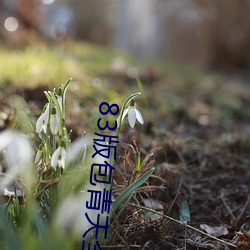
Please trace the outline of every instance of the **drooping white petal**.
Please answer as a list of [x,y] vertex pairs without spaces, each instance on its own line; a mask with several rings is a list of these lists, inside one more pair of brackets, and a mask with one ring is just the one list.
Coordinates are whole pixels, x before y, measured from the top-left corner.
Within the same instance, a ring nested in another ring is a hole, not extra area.
[[122,120],[124,119],[129,110],[129,108],[126,108],[123,113]]
[[144,120],[141,113],[140,112],[140,111],[135,108],[136,118],[141,124],[144,124]]
[[64,169],[66,164],[67,158],[67,154],[65,149],[63,148],[62,147],[61,154],[61,159],[59,160],[58,161],[59,168],[60,167]]
[[64,159],[60,157],[58,160],[58,167],[64,169],[65,167],[65,163]]
[[57,100],[59,104],[61,110],[62,112],[62,96],[57,96]]
[[138,109],[137,110],[135,104],[133,100],[131,100],[129,107],[125,109],[123,114],[122,119],[123,120],[128,113],[128,120],[131,127],[134,128],[136,122],[136,118],[141,124],[144,124],[144,120],[142,115]]
[[58,116],[56,114],[52,114],[50,120],[50,125],[51,133],[54,135],[58,134],[59,128],[59,123]]
[[[8,168],[5,177],[1,179],[0,188],[1,189],[7,186],[11,182],[18,177],[21,177],[27,187],[32,183],[33,179],[32,162],[32,158],[33,154],[31,144],[27,137],[23,134],[7,130],[0,134],[0,151],[4,150],[4,158]],[[4,139],[4,141],[1,140]]]
[[44,120],[41,130],[42,131],[46,134],[47,132],[47,127],[48,123],[45,121]]
[[65,160],[66,162],[67,157],[67,153],[65,149],[63,147],[62,150],[61,154],[62,156]]
[[52,155],[51,160],[51,165],[54,169],[56,167],[58,163],[58,159],[61,153],[61,147],[59,146],[54,152]]
[[36,123],[36,132],[39,133],[42,131],[42,127],[44,122],[44,113],[42,113],[40,117],[38,119]]
[[[107,213],[105,210],[101,215],[99,210],[91,209],[86,209],[86,202],[90,202],[91,198],[91,192],[86,191],[88,190],[99,191],[103,191],[105,186],[99,185],[93,186],[89,184],[83,186],[80,194],[70,194],[64,199],[55,212],[55,221],[54,219],[55,226],[58,231],[63,232],[67,234],[72,233],[77,239],[82,238],[83,233],[89,228],[93,226],[87,219],[85,214],[87,213],[90,221],[96,221],[97,215],[100,214],[100,224],[103,225],[106,221]],[[92,233],[88,233],[85,239],[90,239]]]
[[54,169],[58,165],[59,167],[64,169],[66,164],[67,158],[67,153],[65,149],[61,146],[60,145],[52,155],[51,160],[51,165]]
[[11,141],[13,137],[13,133],[10,131],[7,130],[1,133],[0,134],[0,151],[1,151],[6,148]]
[[131,127],[134,128],[136,120],[136,115],[135,108],[134,107],[130,107],[130,109],[128,113],[128,120]]
[[93,138],[88,135],[84,135],[84,136],[78,138],[72,142],[69,148],[67,156],[68,157],[67,159],[69,163],[71,163],[78,159],[80,158],[78,157],[82,157],[86,156],[87,146],[90,145],[92,146]]
[[37,121],[36,126],[36,132],[39,133],[42,131],[44,131],[45,134],[47,130],[47,126],[49,115],[49,106],[48,104],[45,110],[40,116]]
[[32,156],[32,149],[30,143],[28,139],[25,135],[13,132],[14,134],[12,141],[9,144],[6,149],[6,156],[8,159],[9,167],[11,168],[15,168],[19,166],[24,165],[28,162],[32,163],[31,162]]

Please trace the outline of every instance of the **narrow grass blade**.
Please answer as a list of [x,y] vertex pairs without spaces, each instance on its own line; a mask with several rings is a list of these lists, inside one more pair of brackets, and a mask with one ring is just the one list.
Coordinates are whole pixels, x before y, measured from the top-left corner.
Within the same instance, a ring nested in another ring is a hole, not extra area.
[[3,233],[6,245],[6,250],[13,250],[13,249],[17,250],[21,250],[20,243],[16,233],[15,234],[14,228],[11,228],[10,223],[9,225],[7,214],[2,211],[2,208],[0,208],[0,232],[2,233],[3,230]]

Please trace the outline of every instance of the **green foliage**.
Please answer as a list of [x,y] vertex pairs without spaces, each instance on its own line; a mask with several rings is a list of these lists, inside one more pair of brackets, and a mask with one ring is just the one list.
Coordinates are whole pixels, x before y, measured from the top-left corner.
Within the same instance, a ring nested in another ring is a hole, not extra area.
[[[82,238],[78,234],[82,235],[84,231],[79,231],[79,219],[83,219],[86,204],[86,200],[85,196],[87,188],[86,184],[89,179],[90,172],[89,167],[92,163],[93,147],[91,144],[91,137],[83,135],[81,138],[72,143],[71,138],[71,131],[68,131],[65,126],[66,114],[66,92],[70,82],[70,79],[65,85],[61,85],[59,88],[44,92],[47,99],[47,103],[36,123],[36,127],[34,132],[34,123],[30,118],[30,113],[26,104],[21,98],[14,96],[11,104],[17,113],[10,126],[29,136],[29,140],[36,145],[36,153],[32,163],[32,169],[24,168],[25,171],[16,175],[11,176],[15,181],[14,186],[15,196],[10,198],[8,202],[1,205],[0,212],[0,246],[4,249],[10,250],[57,249],[73,250],[81,247]],[[153,167],[143,174],[145,162],[140,160],[140,153],[137,154],[136,172],[133,183],[126,188],[113,203],[112,210],[115,214],[119,207],[119,212],[114,219],[114,222],[118,219],[120,214],[125,208],[127,203],[139,187],[144,184],[154,171]],[[121,108],[118,120],[116,135],[119,136],[122,123],[122,116],[126,106],[136,97],[141,94],[139,92],[130,95],[124,102]],[[12,135],[12,131],[4,134],[8,141],[7,146],[11,148],[13,139],[16,134]],[[28,183],[23,176],[33,176],[34,173],[30,174],[26,171],[34,171],[36,176],[34,180]],[[23,197],[17,196],[16,186],[22,187]],[[17,152],[21,146],[22,142],[16,141]],[[14,168],[19,167],[17,162],[17,165],[7,167]],[[97,190],[105,187],[100,185]],[[111,160],[112,166],[115,162]]]
[[[44,85],[54,86],[58,82],[63,82],[69,75],[73,78],[82,82],[86,82],[90,76],[102,74],[110,69],[110,64],[113,58],[119,54],[105,49],[84,43],[71,43],[68,45],[54,46],[45,46],[41,45],[28,47],[22,50],[15,50],[4,47],[0,45],[0,52],[1,56],[0,67],[0,84],[8,83],[25,86]],[[128,58],[128,56],[124,55],[122,56]]]
[[31,85],[38,82],[42,83],[55,82],[56,79],[62,81],[67,75],[67,62],[61,60],[60,53],[54,51],[42,46],[38,47],[30,47],[22,51],[9,50],[5,48],[0,48],[1,57],[2,59],[0,63],[0,82],[15,83],[25,85],[29,84]]
[[[115,212],[121,204],[125,201],[127,201],[128,202],[131,198],[133,194],[139,187],[145,183],[152,174],[154,172],[154,168],[150,168],[146,173],[136,180],[134,180],[136,181],[127,187],[116,199],[113,203],[112,208]],[[126,205],[126,202],[124,206],[122,207],[114,220],[115,221],[117,220],[120,214],[124,209]]]

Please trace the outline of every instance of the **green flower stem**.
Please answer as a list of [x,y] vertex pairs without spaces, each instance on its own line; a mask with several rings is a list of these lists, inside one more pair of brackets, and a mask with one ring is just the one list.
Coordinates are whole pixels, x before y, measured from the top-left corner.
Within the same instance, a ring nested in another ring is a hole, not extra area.
[[[120,111],[120,115],[118,116],[117,123],[116,136],[120,137],[119,136],[121,127],[122,119],[123,114],[126,106],[130,101],[142,93],[138,92],[135,92],[137,93],[132,94],[126,98],[124,102]],[[111,157],[111,166],[114,166],[114,157]]]
[[52,135],[52,145],[53,153],[56,149],[56,135]]
[[44,145],[45,153],[45,159],[46,165],[49,164],[49,147],[48,149],[49,142],[49,138],[50,137],[46,136],[46,140]]
[[119,136],[121,126],[122,116],[124,112],[126,106],[130,101],[142,93],[138,92],[133,94],[132,94],[128,97],[126,99],[123,104],[121,109],[120,114],[117,120],[119,121],[117,122],[118,124],[116,131],[116,136]]
[[66,128],[67,127],[63,127],[63,136],[65,140],[64,139],[65,143],[65,146],[64,144],[66,150],[67,149],[68,149],[70,145],[70,141],[71,142],[69,134]]
[[62,116],[62,111],[55,95],[53,92],[50,91],[48,92],[56,107],[58,112],[59,112],[59,136],[62,136],[63,134],[63,125],[64,121],[62,120],[64,120]]
[[50,161],[50,157],[49,159],[50,153],[50,149],[51,151],[50,144],[50,139],[48,131],[49,131],[50,127],[50,117],[52,110],[52,102],[48,92],[44,91],[46,92],[44,92],[49,102],[49,114],[47,126],[46,130],[47,132],[45,134],[45,151],[46,159],[46,163],[47,165]]
[[[118,116],[117,123],[116,136],[120,137],[119,136],[121,127],[122,119],[123,114],[126,106],[130,101],[142,93],[138,92],[135,92],[137,93],[132,94],[126,98],[124,102],[123,103],[122,107],[120,111],[120,115]],[[111,159],[111,166],[115,167],[114,166],[114,157],[112,154]],[[110,186],[112,187],[113,180],[113,176],[111,179],[111,183]]]
[[66,97],[66,93],[68,86],[72,79],[73,78],[70,78],[67,83],[63,86],[62,93],[62,120],[63,118],[62,123],[62,127],[66,126],[65,125],[64,122],[65,124],[65,107]]

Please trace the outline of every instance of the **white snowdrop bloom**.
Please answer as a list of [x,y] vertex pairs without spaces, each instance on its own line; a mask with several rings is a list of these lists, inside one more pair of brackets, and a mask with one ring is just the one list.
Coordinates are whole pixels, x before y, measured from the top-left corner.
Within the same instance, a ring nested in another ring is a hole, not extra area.
[[62,97],[63,96],[59,95],[57,96],[57,100],[59,104],[61,110],[62,112]]
[[[100,214],[100,225],[105,225],[106,219],[108,215],[105,210],[101,215],[100,210],[92,209],[88,209],[86,206],[86,202],[92,202],[91,192],[88,192],[88,190],[99,191],[103,192],[105,186],[102,184],[94,186],[88,184],[84,185],[83,189],[80,194],[74,194],[70,195],[64,200],[63,200],[62,204],[58,206],[58,210],[56,212],[54,224],[57,230],[68,234],[71,233],[76,237],[82,239],[82,235],[86,232],[87,229],[93,226],[86,217],[86,213],[91,221],[96,224],[98,214]],[[91,236],[95,231],[94,230],[89,232],[86,236],[87,238]],[[102,203],[102,197],[101,199],[101,205]]]
[[128,114],[128,120],[131,127],[134,128],[136,121],[137,120],[142,124],[144,124],[144,120],[141,113],[140,112],[135,106],[135,104],[133,98],[130,102],[130,106],[124,110],[123,117],[122,115],[122,120],[124,119],[127,114]]
[[18,177],[21,177],[25,183],[28,187],[31,183],[33,178],[32,165],[32,159],[33,155],[31,143],[25,135],[17,132],[10,131],[10,129],[0,133],[0,152],[3,156],[7,165],[7,171],[4,176],[3,181],[1,178],[1,184],[0,188],[1,188],[7,185],[11,182]]
[[52,134],[54,135],[58,134],[60,124],[59,117],[58,113],[55,107],[53,107],[52,110],[50,118],[50,129]]
[[62,101],[63,103],[62,98],[62,87],[58,88],[56,96],[57,100],[61,110],[62,112]]
[[93,145],[93,139],[91,136],[87,135],[83,135],[83,136],[76,139],[72,142],[69,148],[68,153],[68,157],[67,159],[69,163],[73,163],[76,160],[80,158],[84,159],[86,158],[87,150],[87,146],[88,148],[91,144],[91,148],[93,148],[92,143]]
[[41,133],[43,131],[45,134],[47,131],[47,127],[49,116],[49,105],[48,103],[45,109],[41,115],[38,119],[36,125],[36,131],[37,133]]
[[62,145],[59,145],[59,146],[54,152],[52,155],[51,160],[51,165],[53,168],[57,168],[55,167],[58,166],[63,169],[64,169],[66,164],[67,158],[67,153],[65,149]]

